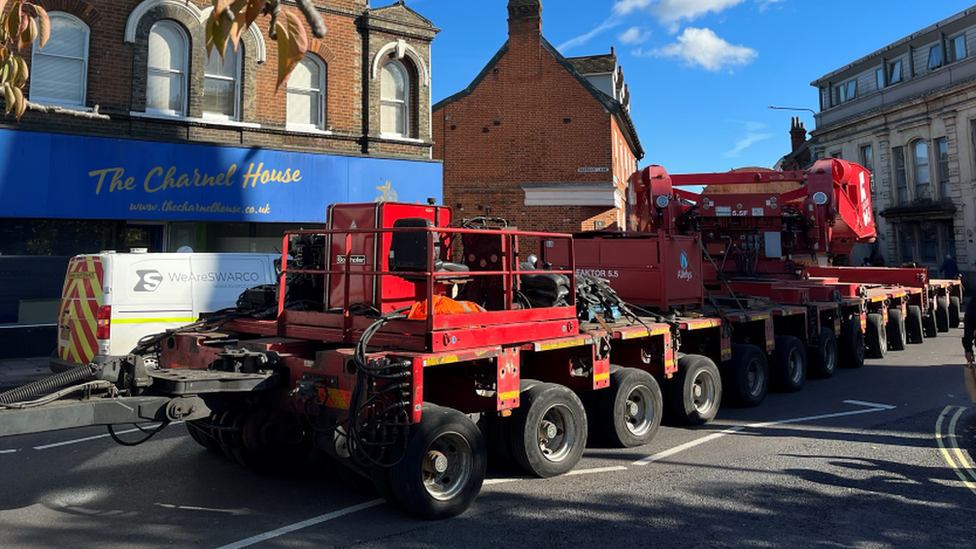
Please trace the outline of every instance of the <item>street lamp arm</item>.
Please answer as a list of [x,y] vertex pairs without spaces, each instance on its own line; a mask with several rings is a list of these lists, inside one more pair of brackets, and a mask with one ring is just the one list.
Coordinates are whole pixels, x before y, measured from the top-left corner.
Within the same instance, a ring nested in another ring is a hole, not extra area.
[[805,111],[810,112],[815,115],[818,113],[814,110],[809,108],[787,107],[770,105],[768,108],[773,109],[782,110]]

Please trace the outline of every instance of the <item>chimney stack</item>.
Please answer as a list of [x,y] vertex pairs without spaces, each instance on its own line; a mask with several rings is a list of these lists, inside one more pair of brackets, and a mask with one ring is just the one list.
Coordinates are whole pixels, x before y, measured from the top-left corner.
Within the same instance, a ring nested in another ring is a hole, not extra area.
[[791,140],[792,152],[796,152],[806,141],[806,136],[807,132],[805,129],[803,122],[801,122],[799,117],[792,117],[792,124],[790,132]]
[[510,42],[518,38],[531,38],[540,39],[542,34],[541,31],[541,13],[542,9],[541,0],[510,0],[508,4],[509,20],[509,34]]

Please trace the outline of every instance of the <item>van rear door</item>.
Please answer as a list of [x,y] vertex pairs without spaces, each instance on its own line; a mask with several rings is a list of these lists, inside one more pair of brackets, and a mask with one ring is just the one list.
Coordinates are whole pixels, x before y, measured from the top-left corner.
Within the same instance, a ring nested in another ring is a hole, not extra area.
[[188,254],[126,254],[115,257],[116,262],[125,263],[116,267],[112,299],[110,355],[123,355],[131,351],[144,335],[158,333],[194,322],[196,318],[192,311],[191,276]]
[[99,310],[103,300],[103,283],[105,271],[102,258],[94,255],[75,256],[70,260],[64,282],[58,317],[58,357],[63,361],[81,364],[89,364],[98,352],[97,321]]

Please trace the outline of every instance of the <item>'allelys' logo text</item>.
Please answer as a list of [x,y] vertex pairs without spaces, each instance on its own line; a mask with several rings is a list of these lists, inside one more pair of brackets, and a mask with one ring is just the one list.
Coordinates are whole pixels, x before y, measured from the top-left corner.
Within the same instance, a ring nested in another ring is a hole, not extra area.
[[689,259],[687,255],[682,251],[679,261],[680,265],[680,269],[677,273],[677,278],[680,280],[684,280],[688,281],[692,280],[692,273],[688,270],[689,264]]

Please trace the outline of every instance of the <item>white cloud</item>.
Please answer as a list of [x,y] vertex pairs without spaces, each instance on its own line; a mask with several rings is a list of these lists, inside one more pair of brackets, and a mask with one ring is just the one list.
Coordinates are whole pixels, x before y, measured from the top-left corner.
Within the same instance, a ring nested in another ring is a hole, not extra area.
[[651,7],[651,13],[658,17],[661,22],[667,24],[686,20],[691,21],[710,12],[718,13],[741,3],[746,0],[662,0]]
[[773,4],[785,1],[786,0],[755,0],[760,4],[759,9],[760,13],[764,11],[772,4]]
[[745,137],[739,140],[736,144],[734,148],[724,153],[723,156],[730,158],[736,158],[746,149],[759,142],[773,137],[773,134],[766,134],[748,133]]
[[619,41],[624,44],[639,44],[645,42],[651,35],[650,31],[644,31],[639,27],[634,26],[628,29],[623,33],[617,36]]
[[649,5],[654,3],[657,0],[619,0],[614,3],[612,10],[616,13],[621,15],[625,15],[635,10],[639,10],[646,9]]
[[652,55],[659,57],[677,58],[692,66],[699,66],[710,71],[718,71],[727,67],[747,65],[758,56],[758,52],[750,48],[743,46],[733,45],[718,37],[714,32],[709,29],[686,28],[682,34],[677,38],[677,42],[652,51]]
[[570,49],[584,44],[596,36],[606,31],[619,25],[619,20],[612,16],[589,32],[571,39],[557,46],[557,50],[564,52]]

